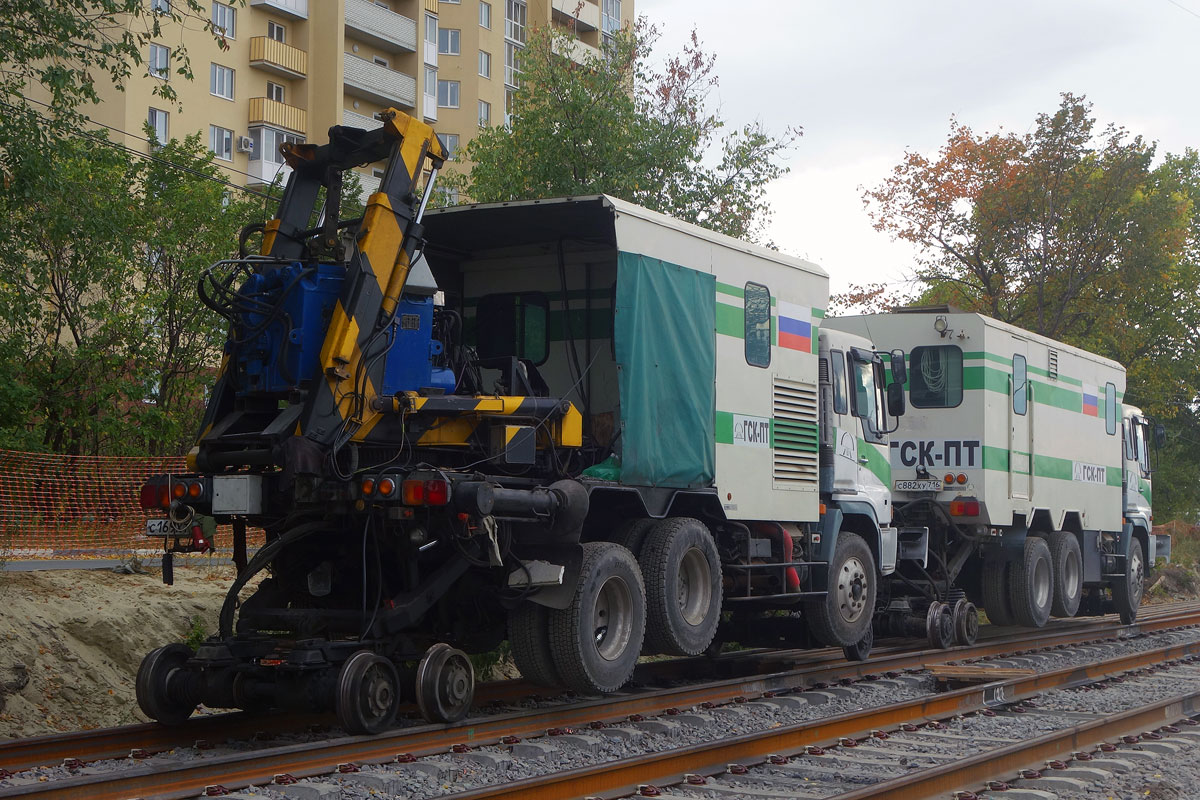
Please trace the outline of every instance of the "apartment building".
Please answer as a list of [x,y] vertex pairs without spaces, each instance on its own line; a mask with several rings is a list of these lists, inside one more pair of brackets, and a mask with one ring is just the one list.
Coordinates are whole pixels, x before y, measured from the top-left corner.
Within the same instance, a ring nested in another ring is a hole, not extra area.
[[[393,106],[431,122],[453,152],[470,140],[481,126],[503,124],[520,79],[519,58],[531,25],[573,26],[580,38],[580,52],[599,47],[603,38],[633,21],[633,0],[250,0],[244,5],[211,0],[211,21],[224,35],[225,48],[191,19],[187,24],[165,23],[161,39],[148,45],[149,78],[133,77],[123,93],[112,89],[90,116],[97,121],[128,133],[124,144],[144,151],[150,146],[139,137],[148,121],[160,140],[201,132],[230,181],[258,187],[288,173],[277,151],[282,141],[325,141],[325,131],[334,124],[371,128],[381,124],[372,115]],[[182,105],[178,109],[152,93],[156,81],[170,81]],[[173,53],[184,43],[194,77],[190,82],[176,73],[179,64]],[[371,169],[361,172],[365,191],[372,191],[382,173]],[[170,12],[170,0],[145,0],[156,10]]]

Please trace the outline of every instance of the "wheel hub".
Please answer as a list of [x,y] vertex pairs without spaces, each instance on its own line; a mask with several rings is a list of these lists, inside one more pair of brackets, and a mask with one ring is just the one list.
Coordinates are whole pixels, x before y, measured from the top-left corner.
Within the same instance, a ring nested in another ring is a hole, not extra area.
[[611,576],[605,582],[598,593],[593,616],[593,637],[598,654],[607,661],[617,660],[628,648],[632,635],[633,623],[632,616],[633,602],[630,589],[623,579],[617,576]]
[[848,622],[856,622],[863,614],[865,610],[865,601],[868,585],[865,567],[857,557],[850,557],[843,564],[837,576],[837,595],[839,611],[842,617]]

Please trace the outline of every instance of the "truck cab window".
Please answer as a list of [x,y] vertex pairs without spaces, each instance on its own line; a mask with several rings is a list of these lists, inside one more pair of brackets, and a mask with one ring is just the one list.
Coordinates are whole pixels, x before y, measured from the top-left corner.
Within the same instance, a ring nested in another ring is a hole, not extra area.
[[963,396],[963,351],[956,345],[916,346],[911,353],[909,380],[909,400],[914,408],[950,408],[960,406]]
[[846,385],[846,378],[845,357],[843,351],[833,350],[830,357],[832,390],[833,397],[834,413],[839,414],[846,414],[848,410],[848,401]]
[[852,378],[852,390],[853,414],[863,420],[864,436],[867,441],[874,442],[882,441],[882,433],[883,428],[880,412],[879,391],[876,383],[874,365],[869,361],[862,361],[850,356],[848,365]]
[[507,293],[487,295],[480,299],[477,309],[477,348],[479,356],[484,359],[515,356],[532,362],[536,365],[542,365],[549,356],[548,333],[548,302],[546,296],[539,292]]
[[1124,442],[1125,454],[1125,460],[1136,460],[1138,457],[1137,446],[1138,424],[1130,418],[1122,421],[1122,434]]
[[1028,399],[1027,363],[1025,356],[1017,354],[1013,356],[1012,379],[1012,394],[1013,412],[1018,415],[1025,415],[1027,411]]
[[767,287],[753,283],[746,283],[744,291],[745,343],[745,358],[749,365],[760,367],[768,367],[771,359],[771,322],[770,315],[771,301],[770,292]]
[[1150,424],[1143,418],[1139,418],[1131,424],[1134,431],[1135,441],[1137,451],[1136,456],[1140,466],[1143,476],[1149,476],[1151,469],[1149,454],[1149,440]]

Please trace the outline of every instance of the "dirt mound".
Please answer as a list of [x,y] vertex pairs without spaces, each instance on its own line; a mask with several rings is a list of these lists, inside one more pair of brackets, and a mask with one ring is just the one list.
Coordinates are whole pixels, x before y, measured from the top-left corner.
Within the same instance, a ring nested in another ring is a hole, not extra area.
[[175,586],[163,586],[160,574],[118,574],[108,570],[84,570],[0,573],[0,739],[124,724],[145,720],[137,707],[134,688],[136,670],[146,652],[167,642],[182,641],[195,626],[208,633],[215,629],[218,610],[232,578],[232,567],[216,570],[195,567],[175,570]]

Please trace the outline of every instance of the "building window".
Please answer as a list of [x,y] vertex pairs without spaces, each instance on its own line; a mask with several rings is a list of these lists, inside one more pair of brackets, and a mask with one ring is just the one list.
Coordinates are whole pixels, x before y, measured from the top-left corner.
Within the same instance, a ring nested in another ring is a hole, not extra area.
[[483,28],[491,30],[491,7],[490,3],[481,1],[479,7],[479,25]]
[[438,39],[438,21],[437,17],[430,15],[426,15],[425,20],[425,42],[431,44],[437,43]]
[[456,81],[438,80],[437,84],[438,88],[438,106],[444,108],[459,108],[459,102],[460,82]]
[[156,144],[164,144],[169,141],[168,136],[168,112],[154,108],[149,108],[148,117],[148,122],[153,132],[153,137]]
[[150,44],[149,73],[153,76],[169,81],[170,70],[169,65],[170,51],[167,47],[156,44]]
[[480,77],[491,78],[491,54],[485,51],[479,51],[479,60],[478,69]]
[[169,0],[152,0],[152,11],[161,14],[170,14],[170,4]]
[[217,158],[228,161],[232,161],[233,147],[233,131],[217,126],[210,125],[210,150],[214,153]]
[[512,117],[515,112],[515,91],[506,88],[505,97],[505,107],[504,124],[507,126],[511,124]]
[[526,5],[524,0],[506,0],[506,18],[505,37],[523,46],[526,42]]
[[234,70],[217,64],[213,63],[210,70],[210,93],[216,96],[231,100],[234,98]]
[[445,3],[450,4],[460,4],[460,0],[441,0],[439,1]]
[[520,74],[519,57],[520,47],[511,42],[505,41],[505,82],[507,86],[514,88],[519,88],[519,78]]
[[437,69],[426,67],[424,71],[424,94],[433,97],[437,92]]
[[276,102],[283,103],[285,102],[284,98],[285,96],[284,87],[285,86],[268,81],[266,87],[266,92],[267,98]]
[[478,104],[479,126],[484,127],[490,124],[490,103],[480,100]]
[[456,29],[441,28],[438,34],[438,52],[442,55],[460,55],[460,30]]
[[746,283],[744,291],[744,313],[745,359],[750,366],[765,367],[770,366],[771,356],[771,299],[768,287],[753,283]]
[[459,146],[460,137],[456,134],[445,134],[441,137],[446,150],[448,159],[453,159]]
[[258,126],[249,128],[250,137],[253,142],[253,146],[248,159],[254,161],[262,160],[274,163],[283,163],[283,158],[279,149],[283,143],[299,144],[305,141],[305,137],[264,126]]
[[389,67],[389,63],[387,59],[377,55],[373,57],[373,63],[385,67]]
[[268,39],[269,38],[282,43],[286,41],[286,31],[284,26],[273,21],[268,21],[267,31]]
[[606,36],[610,36],[616,33],[621,27],[621,0],[601,0],[601,27],[602,33]]
[[235,38],[235,32],[236,12],[234,8],[223,3],[217,2],[213,2],[211,20],[213,29],[227,38]]

